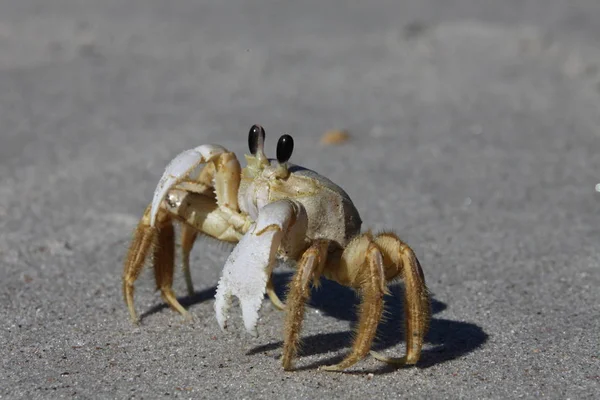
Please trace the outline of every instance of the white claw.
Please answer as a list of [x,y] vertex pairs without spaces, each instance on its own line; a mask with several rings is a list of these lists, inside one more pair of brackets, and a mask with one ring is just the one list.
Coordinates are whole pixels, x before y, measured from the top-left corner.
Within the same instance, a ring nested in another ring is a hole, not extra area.
[[256,328],[260,310],[265,293],[268,279],[272,271],[277,251],[290,222],[297,209],[291,201],[281,200],[267,205],[260,210],[257,222],[251,226],[248,232],[244,235],[226,261],[220,281],[217,288],[215,306],[216,317],[221,329],[226,329],[232,295],[240,299],[245,328],[252,336],[258,336]]
[[220,145],[202,145],[195,148],[184,151],[175,157],[167,166],[155,190],[151,208],[151,225],[154,226],[159,206],[169,190],[186,177],[200,164],[210,161],[220,154],[228,151]]

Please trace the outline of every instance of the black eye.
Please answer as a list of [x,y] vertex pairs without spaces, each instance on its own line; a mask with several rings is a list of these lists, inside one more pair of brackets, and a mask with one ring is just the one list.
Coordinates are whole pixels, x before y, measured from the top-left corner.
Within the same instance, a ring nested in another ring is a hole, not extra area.
[[294,144],[293,138],[290,135],[286,134],[281,136],[278,142],[276,152],[277,159],[279,163],[284,163],[288,161],[292,155]]
[[259,148],[262,148],[265,138],[265,132],[262,126],[258,125],[253,125],[249,132],[248,139],[248,143],[249,149],[252,155],[256,155]]

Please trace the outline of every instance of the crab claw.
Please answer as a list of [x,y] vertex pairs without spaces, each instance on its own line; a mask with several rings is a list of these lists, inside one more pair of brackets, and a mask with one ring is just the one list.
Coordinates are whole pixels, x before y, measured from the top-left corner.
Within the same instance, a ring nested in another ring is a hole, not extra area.
[[195,148],[184,151],[175,157],[167,166],[155,190],[151,207],[151,212],[150,216],[151,222],[151,226],[155,226],[156,217],[160,205],[169,190],[188,176],[198,165],[211,161],[221,154],[228,151],[220,145],[202,145]]
[[216,292],[215,310],[217,320],[222,330],[226,329],[229,310],[231,304],[232,296],[236,296],[240,300],[245,328],[251,335],[258,336],[256,327],[268,280],[273,268],[278,249],[292,220],[296,225],[299,216],[306,218],[306,213],[299,210],[299,205],[289,200],[281,200],[266,205],[261,209],[257,220],[239,242],[226,261]]

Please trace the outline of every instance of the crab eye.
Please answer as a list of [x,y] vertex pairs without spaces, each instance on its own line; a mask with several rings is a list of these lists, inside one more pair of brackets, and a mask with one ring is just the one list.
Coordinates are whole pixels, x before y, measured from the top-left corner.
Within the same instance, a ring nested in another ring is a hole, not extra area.
[[279,163],[283,163],[287,162],[290,158],[293,152],[294,142],[292,136],[285,134],[280,137],[278,141],[276,152],[277,159]]
[[248,139],[248,143],[249,149],[252,155],[256,155],[259,148],[262,148],[265,138],[265,132],[262,126],[258,125],[253,125],[249,132]]

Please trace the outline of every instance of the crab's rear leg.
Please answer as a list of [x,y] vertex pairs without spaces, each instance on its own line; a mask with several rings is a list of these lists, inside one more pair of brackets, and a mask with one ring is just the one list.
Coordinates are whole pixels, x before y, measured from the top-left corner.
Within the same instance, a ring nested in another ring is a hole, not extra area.
[[386,272],[388,280],[400,275],[404,283],[404,301],[406,348],[406,355],[402,357],[389,357],[371,350],[371,355],[377,359],[391,364],[402,365],[409,365],[416,364],[420,357],[425,335],[428,329],[431,315],[429,294],[421,266],[413,250],[393,233],[382,233],[376,237],[375,241],[385,256]]
[[341,265],[345,264],[351,268],[347,271],[357,270],[351,286],[357,287],[361,298],[361,303],[359,308],[358,325],[351,352],[338,364],[320,367],[324,371],[341,371],[355,364],[367,355],[375,338],[378,325],[383,313],[384,297],[386,292],[383,254],[367,233],[351,242],[344,252],[342,258]]

